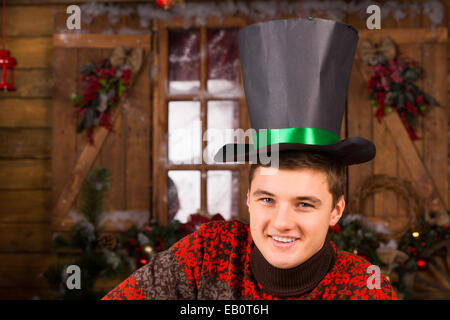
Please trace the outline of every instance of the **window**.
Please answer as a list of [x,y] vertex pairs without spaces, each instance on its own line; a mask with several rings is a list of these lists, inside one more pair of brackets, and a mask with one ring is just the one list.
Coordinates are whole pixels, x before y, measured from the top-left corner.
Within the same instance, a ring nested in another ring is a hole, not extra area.
[[217,150],[226,143],[244,143],[244,137],[237,135],[235,129],[242,128],[245,132],[250,126],[245,101],[240,70],[237,36],[239,29],[246,25],[245,19],[237,17],[226,17],[223,22],[211,17],[205,26],[194,26],[186,30],[181,19],[169,23],[162,21],[156,21],[154,42],[155,50],[153,74],[154,79],[153,144],[152,218],[157,219],[164,224],[174,218],[184,223],[190,214],[200,212],[212,215],[220,212],[225,219],[236,218],[246,219],[248,215],[246,203],[248,164],[226,164],[213,162],[213,157]]

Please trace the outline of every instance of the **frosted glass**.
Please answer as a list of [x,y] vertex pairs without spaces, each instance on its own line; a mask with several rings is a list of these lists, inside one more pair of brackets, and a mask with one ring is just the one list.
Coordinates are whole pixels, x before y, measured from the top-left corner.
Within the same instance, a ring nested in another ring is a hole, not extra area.
[[175,164],[201,164],[201,145],[202,139],[201,130],[200,107],[200,103],[193,101],[170,101],[168,108],[168,158],[170,163]]
[[233,101],[208,101],[207,120],[207,132],[204,138],[207,142],[207,146],[205,152],[205,161],[209,164],[215,163],[213,159],[215,154],[224,144],[229,143],[238,142],[237,137],[236,139],[234,130],[239,128],[239,107],[237,102]]
[[[187,218],[192,214],[197,212],[200,208],[200,199],[201,195],[200,182],[200,171],[196,170],[170,170],[168,173],[169,178],[172,180],[176,190],[168,190],[168,194],[177,194],[179,203],[178,208],[176,204],[168,204],[169,209],[174,207],[178,209],[174,217],[177,220],[183,223],[187,223]],[[177,201],[172,199],[171,199],[173,201]]]
[[238,29],[212,29],[207,31],[207,50],[208,54],[207,73],[207,88],[209,93],[221,97],[237,97],[241,96],[241,87],[239,83],[239,60],[238,41],[237,37],[238,33]]
[[193,29],[188,30],[169,30],[169,55],[168,59],[169,67],[169,94],[194,94],[199,92],[200,86],[200,49],[199,30]]
[[234,217],[238,216],[240,196],[239,193],[239,172],[227,170],[211,170],[207,172],[207,209],[209,214],[213,215],[219,213],[226,219],[228,220]]

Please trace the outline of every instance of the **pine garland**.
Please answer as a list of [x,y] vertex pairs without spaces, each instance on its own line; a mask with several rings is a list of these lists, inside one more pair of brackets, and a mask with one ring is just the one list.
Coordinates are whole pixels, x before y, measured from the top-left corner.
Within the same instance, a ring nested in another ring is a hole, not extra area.
[[[102,230],[98,225],[99,217],[103,210],[103,203],[109,191],[111,176],[108,170],[104,168],[97,168],[90,171],[84,181],[80,192],[79,207],[83,217],[72,226],[68,238],[56,233],[53,239],[53,249],[63,261],[50,264],[44,274],[50,287],[55,290],[53,299],[101,299],[108,291],[94,291],[94,282],[100,278],[108,278],[128,275],[132,269],[128,261],[128,257],[117,245],[105,246],[102,235]],[[68,289],[66,282],[67,275],[66,270],[67,265],[77,265],[81,271],[81,289]]]

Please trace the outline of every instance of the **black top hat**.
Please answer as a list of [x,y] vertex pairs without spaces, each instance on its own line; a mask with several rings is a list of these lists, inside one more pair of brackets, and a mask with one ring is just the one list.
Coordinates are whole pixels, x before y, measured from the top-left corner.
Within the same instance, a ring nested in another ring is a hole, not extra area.
[[375,145],[370,141],[360,137],[350,137],[340,141],[340,133],[350,75],[358,40],[358,32],[352,26],[334,21],[310,17],[268,21],[249,25],[239,32],[238,39],[245,94],[251,125],[254,130],[253,144],[226,144],[216,154],[214,159],[218,162],[226,162],[247,161],[262,151],[269,152],[275,145],[278,150],[299,150],[324,152],[333,155],[344,164],[348,165],[366,162],[374,158],[376,153]]

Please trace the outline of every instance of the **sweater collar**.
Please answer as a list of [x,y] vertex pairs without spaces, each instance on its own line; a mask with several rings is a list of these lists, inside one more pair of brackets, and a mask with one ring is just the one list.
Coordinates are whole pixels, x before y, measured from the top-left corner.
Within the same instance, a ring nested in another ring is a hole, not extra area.
[[250,266],[256,280],[262,287],[264,291],[280,297],[299,296],[315,288],[333,266],[336,256],[334,249],[331,245],[328,234],[322,248],[305,262],[291,269],[283,269],[272,266],[264,257],[257,247],[252,242],[252,249],[250,259]]

